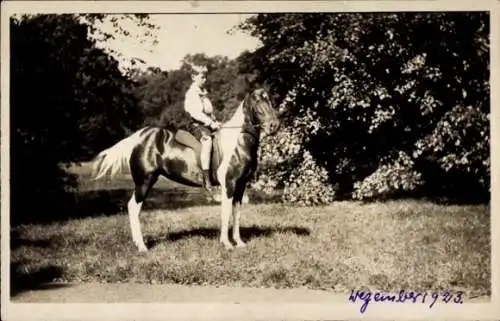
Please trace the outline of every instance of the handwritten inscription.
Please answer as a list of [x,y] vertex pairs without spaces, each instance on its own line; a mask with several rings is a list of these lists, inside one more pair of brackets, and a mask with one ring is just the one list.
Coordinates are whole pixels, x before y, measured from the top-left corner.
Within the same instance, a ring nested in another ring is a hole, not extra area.
[[463,304],[463,298],[464,292],[460,291],[452,293],[451,291],[437,292],[418,292],[401,290],[398,294],[392,294],[379,292],[361,291],[352,290],[348,299],[351,303],[361,302],[360,312],[364,314],[370,302],[381,302],[402,303],[409,302],[417,304],[428,304],[430,309],[440,302],[447,304]]

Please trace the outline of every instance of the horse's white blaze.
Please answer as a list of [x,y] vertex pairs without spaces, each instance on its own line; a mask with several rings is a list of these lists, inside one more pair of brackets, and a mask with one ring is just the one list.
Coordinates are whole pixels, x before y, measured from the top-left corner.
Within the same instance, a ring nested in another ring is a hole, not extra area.
[[142,207],[142,202],[137,203],[135,199],[135,193],[134,193],[128,203],[128,209],[129,219],[132,236],[133,241],[140,251],[148,251],[144,243],[140,225],[139,215]]
[[[94,179],[96,180],[105,176],[108,172],[111,177],[126,168],[129,169],[129,160],[132,152],[135,147],[143,141],[142,133],[148,128],[142,128],[130,136],[120,141],[111,147],[98,154],[94,161]],[[98,161],[102,159],[102,162]],[[99,166],[99,168],[95,167]]]

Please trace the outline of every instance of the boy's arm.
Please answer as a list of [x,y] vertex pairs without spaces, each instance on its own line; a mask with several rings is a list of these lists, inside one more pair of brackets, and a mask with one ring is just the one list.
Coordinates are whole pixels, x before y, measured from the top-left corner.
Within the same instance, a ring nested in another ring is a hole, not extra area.
[[210,117],[203,113],[203,106],[200,98],[196,96],[196,92],[192,91],[191,91],[186,94],[185,101],[185,110],[195,119],[201,122],[207,126],[209,126],[212,124],[212,120]]

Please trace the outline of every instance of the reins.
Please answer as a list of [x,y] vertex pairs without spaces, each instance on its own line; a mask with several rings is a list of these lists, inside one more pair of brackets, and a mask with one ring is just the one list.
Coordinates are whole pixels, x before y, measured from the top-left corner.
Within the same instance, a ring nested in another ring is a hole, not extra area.
[[[245,126],[223,126],[219,127],[219,129],[228,128],[242,128]],[[259,127],[262,125],[258,124],[256,125],[248,125],[246,126],[253,127]]]
[[[219,132],[220,134],[220,130],[226,128],[226,129],[237,128],[242,128],[246,126],[221,126],[217,131],[213,131],[211,134],[211,136],[215,136],[215,134]],[[252,136],[256,139],[258,139],[258,134],[252,132],[247,130],[242,132]],[[252,125],[247,125],[248,127],[255,128],[261,127],[261,125],[259,124],[250,124]]]

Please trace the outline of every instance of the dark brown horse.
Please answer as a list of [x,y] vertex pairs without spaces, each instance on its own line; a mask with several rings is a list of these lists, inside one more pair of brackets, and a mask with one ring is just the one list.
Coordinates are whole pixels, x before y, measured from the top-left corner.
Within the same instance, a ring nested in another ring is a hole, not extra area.
[[[175,132],[159,127],[145,127],[98,154],[95,159],[94,172],[95,180],[108,174],[112,176],[128,166],[136,188],[128,203],[128,211],[133,241],[140,251],[147,251],[141,231],[139,217],[142,205],[151,189],[161,175],[177,182],[196,187],[202,187],[202,174],[200,164],[200,142],[187,132],[179,129]],[[221,218],[220,241],[226,248],[232,248],[233,244],[229,241],[228,230],[229,218],[233,215],[233,238],[238,248],[246,245],[240,238],[239,224],[241,203],[248,180],[255,171],[257,163],[257,153],[262,130],[267,135],[275,134],[280,124],[277,111],[272,107],[269,96],[265,90],[259,88],[247,95],[238,107],[230,120],[223,124],[221,128],[214,134],[211,167],[211,177],[213,184],[221,186]]]

